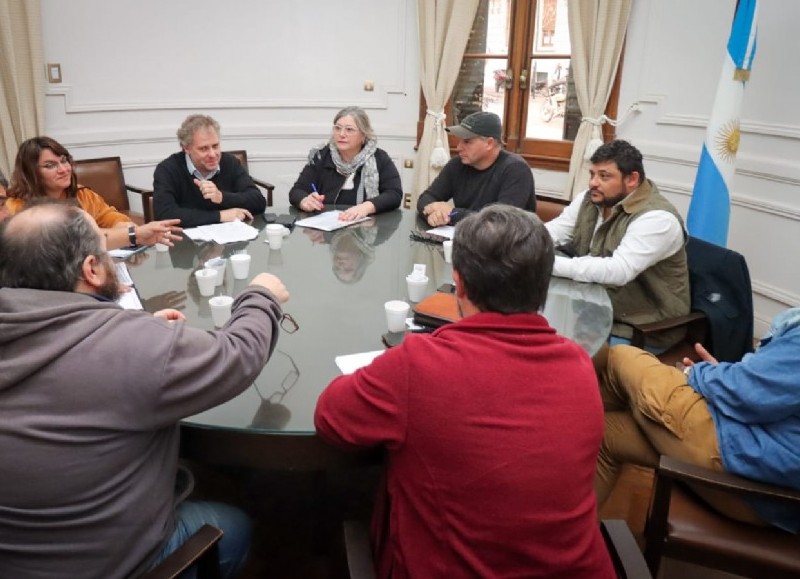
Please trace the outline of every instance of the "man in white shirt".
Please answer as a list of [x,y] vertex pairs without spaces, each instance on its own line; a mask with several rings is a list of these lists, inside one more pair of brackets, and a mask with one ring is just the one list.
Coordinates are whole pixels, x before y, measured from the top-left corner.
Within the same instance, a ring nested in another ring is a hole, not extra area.
[[[627,141],[615,140],[598,148],[591,159],[589,189],[575,198],[560,216],[545,224],[557,248],[565,254],[556,256],[553,274],[579,281],[606,284],[613,304],[615,323],[612,329],[612,344],[628,342],[632,334],[629,324],[640,324],[654,322],[688,313],[690,308],[689,282],[685,250],[686,234],[682,219],[673,205],[662,196],[653,182],[645,178],[641,153]],[[665,332],[653,341],[655,350],[664,350],[683,336],[679,332]]]

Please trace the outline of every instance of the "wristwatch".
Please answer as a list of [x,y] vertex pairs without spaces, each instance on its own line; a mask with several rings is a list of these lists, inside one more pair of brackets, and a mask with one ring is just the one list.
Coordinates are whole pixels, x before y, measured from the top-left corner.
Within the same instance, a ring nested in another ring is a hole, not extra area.
[[136,229],[134,224],[130,224],[128,228],[128,233],[129,241],[131,246],[135,246],[137,244],[136,233]]

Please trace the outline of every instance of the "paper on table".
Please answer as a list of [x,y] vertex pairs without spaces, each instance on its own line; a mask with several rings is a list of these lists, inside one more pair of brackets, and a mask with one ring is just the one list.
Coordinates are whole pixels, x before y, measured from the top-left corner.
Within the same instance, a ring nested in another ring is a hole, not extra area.
[[251,240],[256,238],[259,232],[256,228],[237,220],[236,221],[201,226],[193,228],[188,228],[183,230],[183,234],[195,241],[213,241],[219,244],[231,243]]
[[340,370],[344,374],[350,374],[362,367],[369,365],[378,355],[382,354],[386,350],[380,350],[348,355],[336,356],[335,361]]
[[130,291],[122,293],[116,301],[123,309],[138,310],[144,310],[143,306],[135,289],[127,267],[125,263],[115,263],[118,282],[123,285],[131,286]]
[[109,250],[108,253],[111,257],[121,259],[126,259],[132,255],[140,252],[146,250],[148,246],[144,245],[139,245],[135,246],[129,247]]
[[296,225],[302,227],[306,227],[318,229],[325,231],[331,231],[346,227],[350,225],[368,220],[369,216],[349,221],[342,221],[338,218],[342,211],[336,210],[325,212],[306,218],[296,221]]
[[455,227],[451,225],[444,225],[446,226],[441,226],[428,230],[427,229],[427,233],[445,237],[448,239],[453,239],[454,235],[454,231]]

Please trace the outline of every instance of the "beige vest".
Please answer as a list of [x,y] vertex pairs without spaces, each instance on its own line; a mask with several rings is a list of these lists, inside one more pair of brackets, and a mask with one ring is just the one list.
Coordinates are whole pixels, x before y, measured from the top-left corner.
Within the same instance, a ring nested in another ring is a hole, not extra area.
[[[687,314],[690,309],[690,293],[686,255],[684,246],[674,254],[653,265],[624,286],[607,287],[614,310],[613,335],[628,338],[632,337],[632,330],[626,323],[644,324]],[[591,201],[590,195],[586,194],[579,212],[573,237],[573,243],[578,256],[610,257],[619,245],[630,223],[648,211],[657,210],[667,211],[676,217],[685,231],[682,219],[672,204],[661,195],[654,183],[646,179],[636,190],[613,208],[611,216],[594,231],[597,219],[597,209]],[[666,332],[652,340],[651,346],[666,348],[683,338],[684,329]]]

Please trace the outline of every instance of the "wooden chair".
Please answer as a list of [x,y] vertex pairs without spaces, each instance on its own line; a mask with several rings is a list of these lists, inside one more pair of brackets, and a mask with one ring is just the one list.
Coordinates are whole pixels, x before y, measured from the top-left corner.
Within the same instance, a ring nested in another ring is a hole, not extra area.
[[179,548],[162,561],[154,568],[139,577],[142,579],[176,579],[189,569],[196,568],[198,579],[217,579],[219,575],[218,543],[224,534],[221,530],[206,523]]
[[[620,579],[652,579],[650,572],[632,534],[624,520],[603,520],[600,524],[602,534]],[[350,579],[375,579],[375,574],[367,525],[359,521],[346,521],[343,526],[346,562]]]
[[694,237],[689,237],[686,247],[691,297],[691,311],[688,315],[643,325],[633,325],[632,345],[643,348],[647,345],[649,337],[667,329],[683,327],[687,330],[685,338],[657,357],[663,362],[671,365],[685,357],[698,360],[693,344],[700,342],[720,361],[738,361],[746,353],[752,351],[753,327],[753,313],[752,292],[748,268],[744,257],[736,252],[704,241]]
[[[254,178],[250,175],[254,183],[266,191],[267,205],[270,208],[273,204],[273,197],[274,185],[268,182]],[[247,154],[246,150],[225,151],[237,158],[244,168],[249,173]]]
[[568,200],[536,195],[536,212],[541,221],[545,223],[559,216],[563,210],[569,203]]
[[[108,204],[114,206],[118,211],[130,217],[131,221],[139,225],[153,220],[152,205],[153,191],[125,184],[120,157],[106,157],[101,158],[78,160],[74,161],[74,169],[77,177],[78,183],[90,188],[103,197]],[[127,191],[134,192],[142,197],[143,214],[131,213]]]
[[774,527],[761,527],[737,521],[718,513],[689,489],[686,484],[725,492],[743,498],[768,498],[800,509],[800,492],[781,487],[752,481],[729,473],[719,472],[688,464],[662,455],[656,474],[652,499],[645,531],[645,556],[653,576],[657,575],[662,557],[668,557],[747,577],[776,579],[800,577],[800,535],[791,534]]

